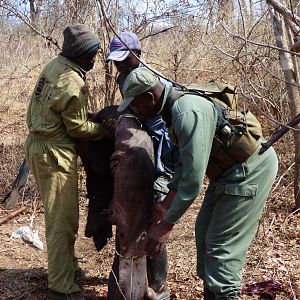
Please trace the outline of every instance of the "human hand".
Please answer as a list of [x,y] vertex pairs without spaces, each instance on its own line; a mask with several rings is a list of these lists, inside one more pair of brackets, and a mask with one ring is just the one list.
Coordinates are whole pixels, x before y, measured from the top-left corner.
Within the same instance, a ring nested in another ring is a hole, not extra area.
[[114,139],[115,132],[117,120],[115,119],[107,119],[102,121],[103,129],[103,137],[106,138],[110,139]]
[[96,117],[98,113],[96,112],[88,111],[87,114],[88,121],[89,120],[93,122],[97,121],[96,120]]
[[174,225],[163,220],[158,223],[151,226],[147,233],[145,237],[145,243],[144,250],[146,254],[147,255],[151,257],[158,255],[160,253],[168,239],[171,231]]
[[151,224],[157,224],[159,221],[163,219],[168,209],[165,205],[164,202],[155,202],[154,205],[151,218]]
[[170,190],[162,202],[158,202],[154,204],[154,206],[151,219],[151,224],[155,224],[159,222],[159,221],[163,219],[166,213],[170,207],[174,198],[176,195],[176,191],[172,190]]

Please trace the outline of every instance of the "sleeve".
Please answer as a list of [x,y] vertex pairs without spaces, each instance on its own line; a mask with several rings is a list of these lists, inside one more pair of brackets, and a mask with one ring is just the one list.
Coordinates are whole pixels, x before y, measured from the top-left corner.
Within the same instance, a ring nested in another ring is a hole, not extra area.
[[174,175],[173,175],[171,180],[169,184],[168,183],[168,188],[176,191],[178,190],[178,186],[180,178],[181,178],[182,170],[182,165],[181,161],[178,161],[178,164],[176,166]]
[[76,95],[72,96],[67,105],[64,111],[61,113],[66,130],[69,135],[74,138],[83,139],[98,139],[102,138],[103,134],[103,128],[102,124],[92,122],[87,119],[87,111],[88,91],[87,87],[83,86],[77,97]]
[[173,224],[177,223],[182,216],[193,202],[198,195],[204,178],[209,158],[213,138],[215,129],[215,121],[206,114],[199,112],[190,110],[179,114],[173,124],[173,128],[178,140],[181,162],[175,172],[175,176],[171,185],[177,186],[177,193],[164,219],[166,221]]

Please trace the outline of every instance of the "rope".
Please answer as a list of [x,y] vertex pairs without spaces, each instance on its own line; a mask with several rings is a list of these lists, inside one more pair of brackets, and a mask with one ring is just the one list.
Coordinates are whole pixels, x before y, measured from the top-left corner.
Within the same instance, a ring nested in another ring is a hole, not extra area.
[[126,300],[126,297],[123,293],[118,281],[117,277],[114,272],[113,270],[111,271],[115,279],[115,281],[118,287],[120,293],[123,297],[125,300]]
[[139,255],[128,257],[124,256],[121,254],[116,250],[115,249],[115,254],[118,256],[123,259],[132,260],[138,258],[139,258],[145,255],[146,254],[140,255]]
[[186,90],[186,87],[172,80],[157,72],[157,71],[146,64],[135,54],[121,38],[116,31],[110,21],[104,9],[103,1],[99,0],[98,1],[98,3],[100,3],[101,10],[104,17],[115,36],[120,40],[131,54],[146,68],[152,72],[159,77],[160,77],[170,82],[175,86],[177,86],[184,90]]

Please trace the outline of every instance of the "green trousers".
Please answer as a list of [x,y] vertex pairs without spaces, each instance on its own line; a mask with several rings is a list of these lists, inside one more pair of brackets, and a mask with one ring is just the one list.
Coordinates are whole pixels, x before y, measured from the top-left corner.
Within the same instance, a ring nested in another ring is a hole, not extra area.
[[238,299],[241,287],[242,270],[246,251],[250,245],[256,233],[257,227],[266,201],[277,173],[278,165],[277,157],[273,148],[271,148],[262,155],[258,155],[257,151],[245,162],[240,164],[236,164],[228,170],[217,180],[210,183],[205,195],[202,206],[198,215],[195,228],[196,235],[197,257],[197,270],[199,277],[203,280],[204,284],[210,291],[210,296],[205,297],[205,300],[220,299]]
[[70,293],[79,291],[80,289],[74,281],[74,274],[77,264],[74,253],[74,246],[78,230],[79,218],[78,188],[77,171],[77,157],[70,144],[61,153],[60,149],[61,145],[51,144],[44,139],[29,136],[26,141],[25,148],[27,161],[38,185],[43,202],[45,214],[45,228],[48,257],[48,288],[61,293]]

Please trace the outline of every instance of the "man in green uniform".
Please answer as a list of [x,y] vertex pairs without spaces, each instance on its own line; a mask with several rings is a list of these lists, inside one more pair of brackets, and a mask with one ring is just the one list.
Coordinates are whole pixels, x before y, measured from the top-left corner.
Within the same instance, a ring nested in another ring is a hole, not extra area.
[[[259,142],[255,151],[243,162],[236,162],[217,176],[211,179],[196,221],[197,270],[199,277],[204,281],[204,299],[238,299],[241,287],[242,268],[244,263],[245,253],[254,237],[260,216],[276,175],[278,162],[275,151],[271,148],[262,155],[258,155]],[[170,184],[170,191],[163,201],[154,213],[155,221],[147,232],[145,251],[150,256],[156,255],[168,239],[170,232],[198,195],[210,160],[212,146],[218,130],[220,118],[216,104],[205,97],[199,95],[185,93],[178,97],[173,87],[164,86],[155,75],[145,68],[139,68],[132,71],[125,80],[123,91],[124,99],[117,110],[122,111],[129,105],[138,113],[148,118],[161,114],[172,131],[180,152],[180,161]]]
[[74,246],[78,230],[79,216],[77,163],[77,156],[73,139],[101,139],[107,131],[103,124],[97,124],[88,120],[87,106],[89,93],[85,81],[86,72],[93,68],[99,47],[99,41],[85,25],[70,25],[63,31],[64,37],[62,53],[50,61],[43,69],[37,81],[27,112],[27,124],[30,131],[25,145],[26,159],[39,187],[43,202],[45,213],[46,240],[48,251],[48,286],[47,299],[88,299],[82,295],[78,286],[74,280],[74,274],[77,267],[77,263],[74,253]]

